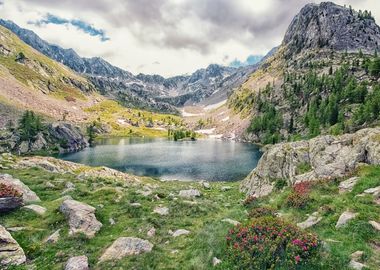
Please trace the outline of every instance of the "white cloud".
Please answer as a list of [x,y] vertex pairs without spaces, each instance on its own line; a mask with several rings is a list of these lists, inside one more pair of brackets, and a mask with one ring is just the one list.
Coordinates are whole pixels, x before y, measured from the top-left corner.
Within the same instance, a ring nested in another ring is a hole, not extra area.
[[[238,0],[113,0],[112,4],[106,0],[2,0],[0,7],[0,17],[11,20],[23,27],[30,29],[49,42],[57,44],[65,48],[73,48],[80,55],[86,57],[101,56],[111,63],[134,73],[160,74],[166,76],[190,73],[211,63],[225,64],[232,59],[244,60],[251,54],[261,55],[267,52],[273,47],[279,45],[290,21],[303,5],[311,1],[303,0],[268,0],[264,1]],[[28,22],[41,20],[48,13],[70,20],[79,19],[99,29],[104,30],[109,41],[103,42],[97,37],[86,34],[72,26],[51,24],[39,26],[28,24]],[[336,0],[340,4],[350,4],[356,9],[370,9],[376,18],[380,22],[380,6],[377,0]]]

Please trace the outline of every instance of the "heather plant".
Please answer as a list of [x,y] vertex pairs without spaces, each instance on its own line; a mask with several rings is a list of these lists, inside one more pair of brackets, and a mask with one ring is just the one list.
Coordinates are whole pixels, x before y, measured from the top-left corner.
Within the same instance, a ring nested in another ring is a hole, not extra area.
[[311,190],[311,183],[307,182],[300,182],[302,183],[298,183],[293,186],[292,191],[287,198],[286,202],[289,207],[299,208],[300,209],[305,208],[308,203],[310,200],[309,194]]
[[273,208],[265,207],[259,207],[251,209],[249,213],[249,217],[253,218],[257,218],[266,216],[275,217],[275,210]]
[[230,230],[226,238],[227,242],[227,255],[232,265],[235,265],[236,269],[295,269],[300,266],[306,265],[318,257],[320,244],[316,235],[308,233],[295,226],[280,219],[271,217],[257,218],[249,225],[236,227]]
[[254,195],[250,195],[248,196],[247,196],[243,202],[243,205],[247,207],[251,207],[257,203],[257,201],[258,201],[256,196]]
[[16,190],[12,187],[3,183],[0,183],[0,198],[11,197],[21,197],[22,195],[21,193]]

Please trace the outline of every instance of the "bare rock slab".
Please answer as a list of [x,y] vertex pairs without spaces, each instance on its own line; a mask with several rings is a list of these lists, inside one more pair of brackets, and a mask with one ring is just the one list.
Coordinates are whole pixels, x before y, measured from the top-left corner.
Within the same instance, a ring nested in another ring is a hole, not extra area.
[[20,265],[26,262],[26,257],[23,250],[16,241],[11,235],[4,227],[0,225],[0,267],[2,270],[1,266]]
[[235,220],[228,218],[226,218],[221,221],[224,222],[225,222],[230,224],[236,226],[240,225],[241,223]]
[[40,201],[40,199],[36,194],[36,193],[29,189],[30,188],[23,183],[23,182],[18,179],[12,177],[11,175],[7,174],[0,174],[0,183],[2,183],[8,185],[12,187],[17,191],[22,194],[22,198],[24,203],[27,203]]
[[64,201],[60,207],[60,211],[65,215],[69,222],[69,226],[70,228],[69,233],[70,235],[78,233],[83,233],[90,238],[94,237],[97,232],[101,229],[102,225],[96,218],[95,213],[96,209],[91,206],[81,202],[69,199]]
[[347,224],[350,220],[354,219],[357,215],[357,213],[354,213],[349,211],[345,211],[345,212],[341,214],[335,227],[338,228],[342,227]]
[[318,212],[313,212],[304,222],[298,223],[297,222],[297,226],[303,229],[305,229],[313,226],[318,223],[322,220],[322,217],[320,217]]
[[22,208],[30,210],[41,216],[45,214],[47,210],[46,208],[38,205],[32,204],[30,205],[25,206]]
[[197,197],[200,197],[201,195],[200,191],[196,189],[189,189],[187,190],[181,190],[179,193],[179,197],[185,198],[189,199]]
[[153,248],[153,244],[148,241],[139,238],[131,237],[121,237],[116,240],[113,243],[110,247],[108,247],[99,260],[100,262],[112,260],[119,260],[127,256],[138,255],[142,253],[150,252]]
[[380,223],[379,223],[375,221],[369,221],[369,223],[375,230],[380,231]]
[[75,257],[71,257],[67,262],[65,266],[65,270],[89,270],[88,261],[88,260],[87,256],[77,256]]

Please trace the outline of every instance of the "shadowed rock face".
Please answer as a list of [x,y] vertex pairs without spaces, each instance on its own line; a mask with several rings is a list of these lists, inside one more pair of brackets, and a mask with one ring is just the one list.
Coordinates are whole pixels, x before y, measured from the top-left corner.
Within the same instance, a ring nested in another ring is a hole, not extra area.
[[373,52],[380,47],[380,28],[376,24],[374,19],[368,16],[361,15],[357,12],[348,8],[329,2],[324,2],[318,5],[316,4],[307,4],[293,20],[286,33],[283,44],[288,46],[288,50],[287,54],[291,55],[305,49],[314,49],[319,48],[332,49],[338,51],[357,51],[360,49],[364,52]]
[[[352,134],[347,134],[335,137],[330,135],[317,137],[308,141],[303,141],[277,144],[269,147],[260,160],[257,166],[241,184],[241,190],[249,194],[253,194],[259,197],[267,195],[272,192],[275,181],[279,179],[285,179],[290,186],[298,182],[337,178],[346,176],[353,172],[361,163],[371,164],[376,165],[380,164],[380,128],[364,129]],[[307,171],[301,170],[301,167],[308,168]]]

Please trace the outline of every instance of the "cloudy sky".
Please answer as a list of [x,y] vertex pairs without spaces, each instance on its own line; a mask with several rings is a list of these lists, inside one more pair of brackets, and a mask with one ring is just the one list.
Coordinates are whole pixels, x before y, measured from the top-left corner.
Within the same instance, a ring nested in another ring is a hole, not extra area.
[[[271,48],[280,44],[287,27],[292,19],[304,5],[310,2],[322,2],[309,0],[111,0],[0,0],[0,18],[12,20],[20,26],[32,30],[48,42],[76,50],[79,55],[86,57],[100,56],[111,63],[134,73],[159,74],[167,76],[190,73],[211,63],[235,66],[247,64],[255,61],[257,56],[266,54]],[[372,11],[377,21],[380,21],[380,9],[379,0],[337,0],[336,3],[351,5],[356,9],[368,9]]]

